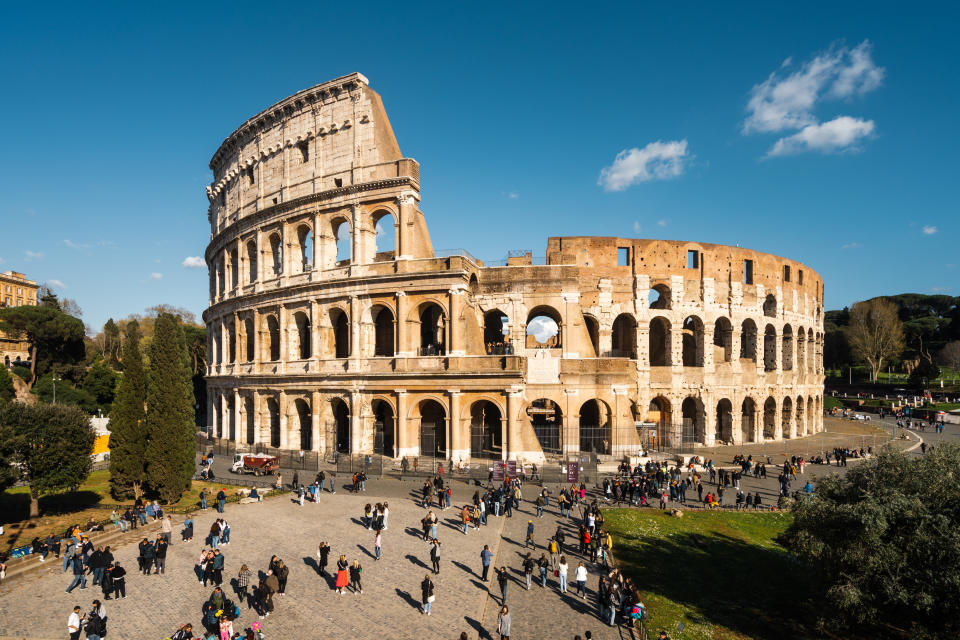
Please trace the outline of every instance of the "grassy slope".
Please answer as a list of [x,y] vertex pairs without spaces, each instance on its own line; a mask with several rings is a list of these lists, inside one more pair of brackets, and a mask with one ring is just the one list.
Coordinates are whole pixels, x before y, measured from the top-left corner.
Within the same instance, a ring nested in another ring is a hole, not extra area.
[[[799,623],[805,586],[799,583],[795,561],[773,540],[792,522],[788,513],[686,512],[683,518],[670,517],[669,512],[614,509],[605,512],[605,527],[614,534],[614,555],[638,587],[652,619],[647,625],[652,639],[662,627],[673,637],[688,640],[719,640],[803,638]],[[686,625],[682,636],[676,632],[679,621]]]

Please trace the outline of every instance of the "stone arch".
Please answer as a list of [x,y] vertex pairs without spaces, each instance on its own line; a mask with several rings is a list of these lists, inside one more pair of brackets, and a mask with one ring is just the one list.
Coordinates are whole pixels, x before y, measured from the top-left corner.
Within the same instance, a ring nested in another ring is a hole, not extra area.
[[592,355],[588,355],[588,357],[600,357],[599,340],[599,323],[597,319],[591,315],[584,313],[583,315],[585,328],[586,328],[592,350]]
[[781,365],[783,371],[791,371],[793,368],[793,331],[790,324],[785,324],[782,329],[781,342]]
[[273,276],[278,278],[283,272],[283,250],[281,237],[278,232],[271,233],[268,238],[269,254],[269,259],[268,263],[271,267]]
[[796,426],[798,437],[802,437],[808,435],[807,430],[807,425],[804,412],[804,402],[803,397],[798,395],[796,399]]
[[755,434],[756,404],[752,398],[748,397],[743,400],[741,408],[741,442],[749,443],[754,442]]
[[781,426],[782,436],[784,439],[788,439],[792,437],[793,404],[790,396],[785,396],[782,402],[781,417]]
[[483,318],[484,325],[483,330],[483,339],[485,351],[488,355],[498,353],[503,353],[508,342],[509,320],[508,315],[499,309],[493,309],[485,312]]
[[767,294],[762,306],[762,312],[765,317],[777,317],[777,301],[775,296],[771,294]]
[[613,323],[611,336],[612,342],[612,357],[618,357],[637,359],[636,347],[637,323],[633,316],[627,313],[622,313],[616,317]]
[[419,425],[420,451],[421,456],[447,458],[446,426],[447,422],[447,410],[443,403],[429,398],[418,403],[417,408],[420,420]]
[[315,240],[313,230],[311,226],[307,224],[301,224],[297,227],[298,257],[297,272],[306,272],[313,269],[313,264],[314,244]]
[[268,361],[280,361],[280,326],[277,316],[272,314],[267,316],[266,320],[267,336],[266,342]]
[[372,342],[373,346],[372,355],[376,357],[393,357],[395,353],[395,324],[393,311],[389,306],[382,304],[375,304],[369,308],[369,316],[372,326]]
[[228,354],[229,362],[233,364],[237,362],[237,328],[234,322],[230,321],[227,325],[227,330],[228,334],[227,339],[228,346],[227,350]]
[[683,366],[696,367],[702,367],[704,363],[704,325],[700,318],[696,316],[689,316],[684,320],[682,332],[682,350]]
[[447,317],[445,309],[441,304],[431,301],[427,301],[420,304],[416,310],[416,316],[419,327],[420,344],[419,355],[444,355],[446,351]]
[[256,333],[253,318],[248,317],[244,319],[243,323],[245,335],[245,362],[253,362],[255,359],[255,339]]
[[280,413],[279,403],[277,399],[269,396],[266,400],[267,418],[269,433],[269,438],[270,446],[274,448],[279,448],[281,444]]
[[371,400],[371,407],[374,418],[374,452],[389,457],[396,457],[396,431],[395,408],[390,400],[382,397],[376,397]]
[[560,405],[552,400],[544,398],[539,398],[531,402],[526,409],[526,413],[530,421],[543,453],[558,455],[562,452],[563,415]]
[[589,399],[582,404],[579,411],[580,417],[580,452],[593,452],[603,455],[609,455],[612,447],[612,415],[609,405],[604,401],[597,399]]
[[671,366],[671,327],[670,322],[666,317],[660,316],[656,316],[650,320],[649,331],[649,352],[650,366]]
[[818,415],[815,411],[815,404],[812,397],[808,396],[807,400],[806,419],[808,424],[807,429],[808,435],[814,434],[818,430],[816,429],[817,423]]
[[237,289],[239,286],[240,270],[238,249],[234,246],[229,250],[230,270],[230,275],[231,289]]
[[797,330],[796,341],[796,368],[798,372],[802,374],[806,371],[805,367],[806,351],[806,331],[802,326]]
[[817,358],[818,346],[814,336],[814,333],[812,329],[808,329],[807,338],[807,370],[810,372],[815,372],[817,365]]
[[562,315],[555,309],[547,305],[538,305],[528,313],[525,332],[526,336],[525,343],[526,348],[561,348],[563,337],[561,333],[562,323]]
[[334,451],[340,454],[348,454],[352,451],[351,432],[351,412],[348,404],[343,398],[335,397],[330,399],[333,418],[332,438]]
[[657,396],[652,399],[648,405],[646,421],[657,424],[657,439],[660,441],[656,443],[649,443],[652,447],[666,444],[669,437],[672,423],[672,406],[670,401],[664,396]]
[[741,338],[740,359],[756,362],[757,354],[757,350],[758,332],[756,324],[751,318],[746,318],[741,325]]
[[777,402],[772,396],[766,399],[764,404],[763,419],[763,439],[776,439]]
[[395,259],[396,253],[396,242],[398,225],[396,216],[392,211],[385,209],[377,209],[370,217],[371,227],[374,233],[373,251],[371,253],[374,257],[374,261],[387,261]]
[[715,440],[719,442],[724,442],[731,443],[733,440],[733,425],[732,404],[729,399],[724,398],[718,402],[716,410],[716,423]]
[[352,261],[352,227],[350,221],[344,216],[336,216],[331,221],[332,244],[330,252],[332,262],[331,267],[340,266],[348,264]]
[[298,422],[299,442],[299,450],[310,451],[313,449],[312,427],[312,417],[310,403],[303,398],[299,398],[294,401],[294,407]]
[[350,357],[350,330],[349,317],[346,311],[338,307],[331,307],[328,312],[331,329],[331,338],[330,344],[333,358],[338,359],[344,359]]
[[648,309],[662,309],[667,310],[672,309],[672,295],[670,287],[668,285],[660,283],[652,286],[648,293]]
[[296,335],[297,339],[294,352],[297,359],[304,360],[311,358],[311,323],[307,314],[303,311],[299,311],[294,314],[294,321],[296,329]]
[[244,398],[245,433],[245,443],[251,445],[256,442],[256,422],[255,407],[253,398],[248,396]]
[[258,248],[255,240],[251,239],[246,244],[247,281],[248,284],[256,282],[258,279]]
[[681,443],[684,445],[695,443],[705,443],[705,413],[702,401],[698,398],[690,396],[683,400],[681,407],[682,422],[681,435]]
[[772,324],[767,324],[764,333],[764,370],[769,372],[777,370],[776,351],[776,344],[777,340],[776,331]]
[[733,328],[731,322],[727,317],[721,316],[715,321],[713,338],[714,358],[714,363],[727,363],[732,361],[732,342]]
[[501,459],[503,450],[502,431],[503,415],[499,406],[488,400],[479,400],[470,405],[470,452],[471,458],[480,458]]

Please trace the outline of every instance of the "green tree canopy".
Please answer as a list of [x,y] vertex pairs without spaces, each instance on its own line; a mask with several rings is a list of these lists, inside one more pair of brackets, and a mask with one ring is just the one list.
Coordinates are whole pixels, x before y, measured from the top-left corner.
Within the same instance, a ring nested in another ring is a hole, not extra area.
[[12,459],[19,470],[20,478],[29,483],[31,500],[30,517],[39,516],[39,497],[44,494],[60,491],[80,484],[88,475],[92,467],[91,454],[94,442],[94,435],[89,416],[77,407],[40,403],[33,405],[14,402],[3,405],[0,415],[0,424],[6,428],[12,439]]
[[11,374],[6,367],[0,364],[0,402],[9,401],[13,399],[15,395],[15,391]]
[[118,377],[103,360],[97,360],[86,373],[82,383],[82,389],[93,398],[97,405],[97,408],[107,414],[110,410],[115,397]]
[[24,335],[29,343],[31,360],[31,379],[27,381],[28,387],[32,387],[38,376],[50,371],[54,363],[70,364],[82,361],[84,357],[84,327],[80,320],[64,313],[56,307],[48,305],[11,307],[0,309],[0,330],[17,335]]
[[47,373],[37,380],[31,391],[41,402],[54,404],[75,406],[81,409],[89,415],[95,415],[97,411],[97,403],[94,397],[81,388],[77,388],[68,377]]
[[138,498],[142,495],[146,472],[147,429],[145,408],[146,398],[146,377],[139,347],[140,337],[138,322],[132,321],[126,324],[123,349],[124,357],[124,370],[110,414],[110,471],[111,493],[118,498],[132,495]]
[[189,486],[195,469],[194,418],[194,396],[191,378],[191,368],[183,331],[177,316],[162,311],[157,316],[153,338],[151,342],[147,378],[147,414],[148,436],[146,455],[148,483],[165,502],[176,501]]
[[784,536],[784,540],[806,565],[806,569],[819,583],[825,621],[834,632],[854,626],[888,625],[903,629],[913,624],[932,637],[956,637],[960,630],[960,574],[955,570],[960,563],[960,445],[939,444],[921,457],[911,457],[890,448],[850,469],[845,476],[832,475],[819,482],[814,499],[795,508],[795,520]]

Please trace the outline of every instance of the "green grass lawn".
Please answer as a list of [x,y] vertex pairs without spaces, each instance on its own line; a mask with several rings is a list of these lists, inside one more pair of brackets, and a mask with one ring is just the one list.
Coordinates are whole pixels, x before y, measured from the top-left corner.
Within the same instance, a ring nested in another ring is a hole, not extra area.
[[[744,640],[818,637],[813,631],[802,624],[807,588],[794,560],[774,539],[791,524],[792,515],[779,512],[753,513],[685,511],[683,518],[671,517],[668,512],[628,509],[605,510],[605,526],[614,536],[614,554],[618,562],[633,579],[652,618],[647,626],[651,639],[663,628],[675,639],[694,640]],[[676,631],[681,621],[685,626],[683,633]]]

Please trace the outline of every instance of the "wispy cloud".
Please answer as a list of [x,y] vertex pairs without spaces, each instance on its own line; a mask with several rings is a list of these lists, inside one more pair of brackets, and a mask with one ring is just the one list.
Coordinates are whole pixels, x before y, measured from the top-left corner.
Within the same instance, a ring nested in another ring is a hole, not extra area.
[[92,245],[85,243],[78,243],[68,239],[63,240],[63,244],[70,248],[79,249],[89,249]]
[[951,291],[953,287],[947,286],[941,286],[937,287],[931,287],[930,291],[934,293],[944,292]]
[[842,249],[853,249],[858,248],[862,245],[856,242],[851,242],[841,246]]
[[508,195],[508,198],[511,199],[516,199],[519,197],[518,193],[514,192],[510,192]]
[[688,150],[687,139],[677,141],[658,141],[647,144],[643,149],[631,148],[619,152],[611,165],[602,169],[598,184],[606,191],[621,191],[632,185],[654,180],[663,180],[673,178],[682,174],[692,157]]
[[633,232],[637,234],[641,233],[642,231],[642,225],[638,222],[640,221],[634,221],[633,224]]
[[199,269],[206,268],[206,264],[203,258],[198,256],[188,256],[181,262],[182,266],[186,268]]
[[154,272],[150,274],[149,279],[152,280],[161,280],[163,277],[163,273]]
[[873,63],[871,42],[866,40],[853,48],[835,45],[826,51],[817,54],[791,73],[787,71],[793,67],[792,58],[788,59],[764,81],[754,86],[750,91],[747,108],[747,115],[742,126],[742,134],[769,133],[795,130],[799,133],[778,140],[768,153],[767,157],[781,156],[806,151],[830,152],[855,145],[858,140],[874,132],[875,126],[872,121],[846,116],[837,117],[821,124],[814,112],[818,104],[829,99],[848,100],[872,91],[881,85],[885,70]]
[[930,225],[925,225],[922,229],[923,234],[927,235],[931,235],[936,234],[938,230],[936,226]]
[[666,227],[668,223],[665,219],[661,219],[657,221],[657,225],[661,227]]
[[38,260],[44,257],[44,252],[37,252],[26,250],[25,253],[25,261]]
[[66,289],[67,285],[61,281],[57,279],[51,279],[47,281],[47,284],[60,289]]

